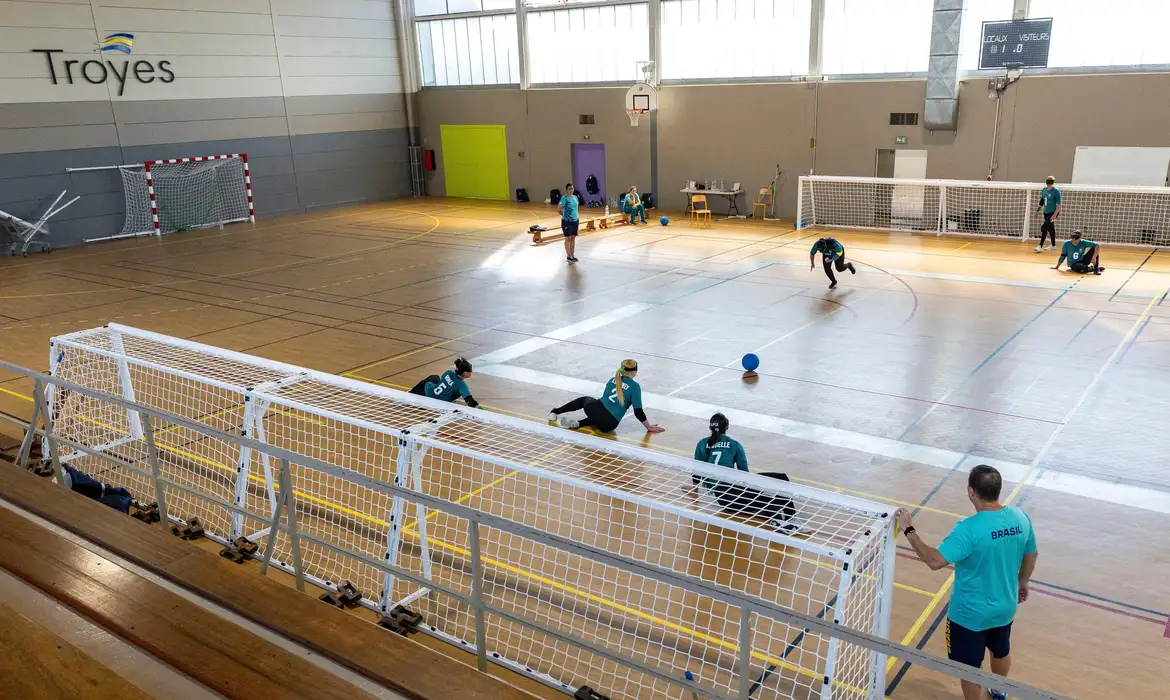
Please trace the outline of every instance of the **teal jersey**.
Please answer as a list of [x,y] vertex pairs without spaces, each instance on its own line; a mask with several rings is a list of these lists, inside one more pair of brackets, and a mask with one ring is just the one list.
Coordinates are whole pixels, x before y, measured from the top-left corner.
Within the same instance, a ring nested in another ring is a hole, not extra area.
[[1054,187],[1050,189],[1046,187],[1041,191],[1040,200],[1040,205],[1037,209],[1038,211],[1042,209],[1044,212],[1050,214],[1055,212],[1057,207],[1061,204],[1062,197],[1060,189]]
[[606,408],[619,422],[631,406],[637,409],[642,409],[642,401],[640,385],[632,378],[624,377],[622,381],[624,402],[619,401],[616,391],[616,385],[614,379],[610,379],[607,383],[601,401]]
[[452,370],[448,370],[440,376],[440,383],[428,382],[425,386],[425,392],[427,396],[443,401],[451,402],[460,397],[466,398],[471,395],[467,384]]
[[[842,244],[834,239],[833,242],[833,247],[829,253],[821,253],[827,257],[836,258],[844,256],[844,248]],[[810,251],[810,256],[820,252],[815,243]]]
[[642,204],[640,197],[632,194],[628,193],[623,196],[623,206],[633,208],[641,204]]
[[708,438],[701,439],[696,445],[693,459],[724,467],[736,469],[742,471],[749,471],[746,453],[740,442],[724,434],[712,445],[708,446]]
[[1076,245],[1070,240],[1065,241],[1062,246],[1062,251],[1058,261],[1058,265],[1067,259],[1070,265],[1078,263],[1087,258],[1090,250],[1097,245],[1097,243],[1083,239]]
[[1010,506],[994,511],[983,511],[959,521],[939,547],[939,552],[955,569],[955,580],[948,615],[953,622],[973,631],[981,631],[1006,625],[1013,621],[1018,603],[1018,578],[1023,556],[1037,553],[1037,543],[1030,518],[1020,508]]
[[575,194],[562,196],[560,201],[562,216],[562,220],[573,221],[579,221],[579,216],[578,212],[579,202]]

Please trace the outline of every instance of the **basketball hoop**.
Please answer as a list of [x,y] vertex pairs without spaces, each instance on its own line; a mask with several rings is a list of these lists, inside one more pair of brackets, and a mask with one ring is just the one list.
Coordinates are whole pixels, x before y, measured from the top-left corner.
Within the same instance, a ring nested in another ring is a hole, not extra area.
[[641,115],[645,114],[649,110],[643,109],[626,109],[627,115],[629,116],[631,125],[635,127],[639,125],[639,120]]

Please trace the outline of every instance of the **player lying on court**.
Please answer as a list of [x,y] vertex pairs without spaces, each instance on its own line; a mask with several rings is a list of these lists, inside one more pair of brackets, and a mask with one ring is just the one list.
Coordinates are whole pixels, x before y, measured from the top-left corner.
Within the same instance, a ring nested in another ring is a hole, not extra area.
[[834,289],[838,284],[833,272],[834,265],[839,273],[847,269],[853,274],[857,274],[854,265],[845,261],[845,250],[843,245],[834,238],[828,237],[817,240],[810,251],[810,270],[815,269],[815,257],[818,252],[822,254],[824,271],[831,283],[829,288]]
[[1069,268],[1072,272],[1099,274],[1104,268],[1100,266],[1100,246],[1096,242],[1084,240],[1080,230],[1075,230],[1069,240],[1064,242],[1061,254],[1056,265],[1052,269],[1059,270],[1062,263],[1067,259],[1069,264]]
[[[630,359],[622,360],[621,366],[614,377],[608,381],[601,399],[583,396],[573,400],[560,407],[551,410],[548,421],[557,421],[561,427],[572,429],[583,427],[592,427],[602,432],[613,432],[632,405],[636,417],[650,433],[659,433],[665,430],[659,426],[650,423],[642,407],[641,392],[640,386],[634,379],[638,370],[637,361]],[[581,410],[586,414],[582,419],[573,419],[564,414]]]
[[452,403],[461,396],[469,407],[475,408],[479,407],[479,403],[473,397],[465,380],[471,376],[473,372],[472,364],[466,359],[459,356],[454,363],[454,369],[445,371],[442,375],[431,375],[422,380],[411,389],[410,393]]
[[[698,496],[700,487],[715,497],[725,514],[768,518],[770,526],[786,532],[793,532],[799,529],[799,523],[794,517],[797,511],[791,499],[782,496],[766,494],[755,489],[706,477],[692,476],[692,484],[683,488],[693,496]],[[722,413],[715,413],[709,420],[710,435],[699,440],[695,447],[694,460],[745,472],[749,471],[746,453],[741,443],[728,435],[729,421]],[[789,481],[787,474],[764,472],[762,476]]]

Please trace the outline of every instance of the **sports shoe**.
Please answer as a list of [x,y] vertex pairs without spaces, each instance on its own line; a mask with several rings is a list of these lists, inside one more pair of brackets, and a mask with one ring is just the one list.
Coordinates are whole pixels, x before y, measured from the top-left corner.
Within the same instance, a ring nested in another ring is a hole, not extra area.
[[1055,245],[1049,245],[1044,248],[1045,251],[1051,251],[1055,249]]
[[993,700],[1007,700],[1007,696],[1004,692],[988,689],[988,692]]
[[835,289],[837,286],[837,281],[836,283],[835,281],[831,283],[829,287],[830,290]]
[[558,416],[557,421],[560,427],[568,429],[575,429],[579,427],[579,421],[566,416]]
[[1041,245],[1037,245],[1034,250],[1035,252],[1039,253],[1044,251],[1045,250],[1043,246]]
[[575,256],[571,256],[568,258],[569,262],[575,263],[579,262],[578,258]]
[[548,417],[548,421],[551,422],[557,422],[560,415],[555,412],[550,412]]
[[768,522],[772,527],[782,532],[789,534],[798,534],[804,525],[803,522],[795,518],[791,518],[786,520],[775,518]]

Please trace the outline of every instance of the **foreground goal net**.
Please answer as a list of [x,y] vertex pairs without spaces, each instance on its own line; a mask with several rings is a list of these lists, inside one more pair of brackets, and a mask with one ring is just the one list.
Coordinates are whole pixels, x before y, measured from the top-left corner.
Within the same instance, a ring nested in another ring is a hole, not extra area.
[[[226,543],[243,536],[275,551],[273,564],[334,592],[347,581],[361,594],[361,604],[385,614],[405,607],[422,615],[422,631],[470,651],[483,647],[485,659],[570,694],[586,685],[611,698],[676,700],[697,692],[705,698],[883,699],[886,657],[877,651],[755,607],[760,602],[887,639],[889,632],[895,554],[891,508],[876,503],[658,453],[483,411],[465,409],[373,385],[119,325],[53,338],[50,370],[55,378],[303,457],[284,464],[260,450],[159,419],[147,420],[130,408],[58,387],[48,394],[56,434],[132,465],[156,464],[164,487],[135,470],[63,445],[60,460],[149,501],[161,494],[171,520],[198,519],[210,537]],[[288,474],[295,520],[279,516],[277,474]],[[378,486],[406,487],[419,500]]]
[[[990,236],[1023,239],[1038,238],[1043,215],[1036,211],[1043,184],[1034,183],[821,176],[800,176],[796,220],[798,228],[817,227],[910,231],[923,233]],[[1114,187],[1094,185],[1059,185],[1062,195],[1062,209],[1056,224],[1059,237],[1066,238],[1075,229],[1081,229],[1090,240],[1119,244],[1151,246],[1170,246],[1170,187]]]

